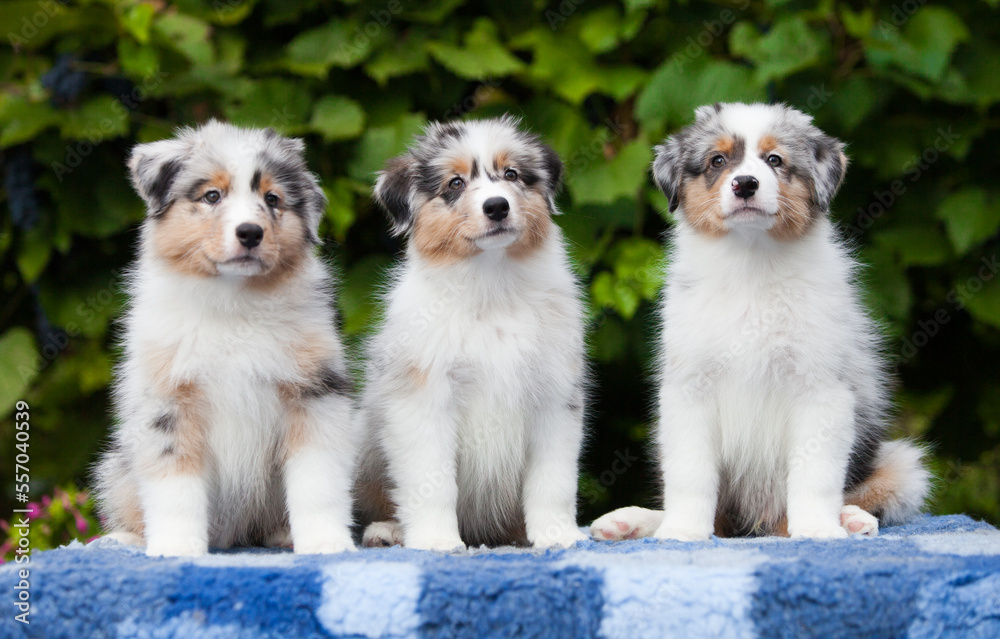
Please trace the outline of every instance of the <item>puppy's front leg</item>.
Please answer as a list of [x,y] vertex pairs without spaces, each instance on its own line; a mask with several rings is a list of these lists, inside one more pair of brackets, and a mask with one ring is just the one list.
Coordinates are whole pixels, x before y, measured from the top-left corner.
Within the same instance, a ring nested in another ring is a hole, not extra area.
[[415,387],[398,394],[383,407],[385,432],[382,442],[393,486],[392,495],[397,508],[396,515],[403,529],[403,542],[406,547],[429,550],[447,551],[466,546],[460,536],[457,512],[458,499],[456,446],[457,434],[453,403],[447,380],[432,380],[421,374]]
[[323,396],[303,397],[288,407],[285,449],[284,478],[292,541],[295,553],[304,554],[332,553],[355,550],[349,528],[351,521],[351,485],[356,443],[350,398],[338,392],[331,392]]
[[664,509],[663,520],[653,535],[658,538],[691,541],[706,540],[712,535],[718,496],[719,473],[717,448],[714,441],[716,427],[712,419],[713,412],[704,393],[691,386],[687,388],[682,384],[669,383],[661,389],[657,437],[664,480]]
[[849,534],[841,525],[840,516],[843,505],[843,490],[853,437],[854,396],[846,387],[827,386],[803,396],[793,412],[791,427],[792,442],[788,469],[788,533],[792,537],[827,538],[843,538]]
[[566,548],[588,537],[579,530],[576,520],[576,506],[578,479],[578,463],[583,431],[583,412],[582,399],[557,404],[545,411],[530,433],[528,456],[523,492],[524,513],[528,540],[536,547],[562,546]]
[[175,396],[165,409],[149,417],[148,433],[168,442],[165,446],[149,446],[142,453],[147,456],[140,460],[139,499],[142,507],[146,554],[150,556],[200,556],[208,551],[209,508],[206,482],[204,476],[206,451],[205,434],[206,425],[202,402],[198,389],[191,384],[185,384],[175,389]]

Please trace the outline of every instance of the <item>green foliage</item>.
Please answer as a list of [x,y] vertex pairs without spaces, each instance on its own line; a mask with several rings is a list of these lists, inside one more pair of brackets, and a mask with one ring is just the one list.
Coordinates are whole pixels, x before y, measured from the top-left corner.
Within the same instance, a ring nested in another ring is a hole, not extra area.
[[[142,207],[125,177],[124,160],[132,143],[169,137],[174,127],[217,117],[307,138],[310,166],[320,174],[330,202],[323,225],[324,251],[340,268],[343,329],[355,346],[376,317],[378,287],[399,246],[368,196],[375,172],[431,119],[515,114],[549,141],[567,163],[560,218],[590,298],[593,319],[590,337],[596,375],[594,433],[580,484],[587,489],[583,519],[604,508],[643,501],[652,495],[652,475],[640,464],[610,473],[618,451],[642,449],[652,391],[648,383],[663,252],[660,239],[671,223],[664,200],[648,179],[653,145],[690,120],[696,105],[725,100],[783,100],[813,115],[819,127],[848,142],[852,165],[833,212],[868,266],[863,275],[873,313],[886,324],[902,384],[900,430],[930,441],[941,476],[935,509],[968,511],[1000,521],[997,505],[1000,446],[1000,282],[996,282],[1000,193],[994,175],[1000,94],[1000,30],[995,3],[966,0],[950,3],[801,2],[517,1],[505,4],[415,0],[181,0],[171,3],[130,0],[16,0],[0,3],[4,42],[0,46],[0,149],[4,162],[4,215],[0,222],[0,417],[8,421],[12,401],[24,397],[32,405],[32,478],[40,490],[84,479],[108,429],[108,393],[116,332],[114,321],[124,302],[122,268],[132,259]],[[0,451],[12,451],[12,428],[0,428]],[[12,455],[3,454],[0,467],[9,479]]]
[[30,512],[13,514],[9,520],[0,520],[0,526],[5,538],[0,547],[0,562],[15,560],[19,549],[28,551],[19,554],[28,554],[61,546],[75,540],[86,542],[99,534],[100,528],[95,512],[94,504],[88,492],[79,490],[71,484],[64,487],[55,489],[52,495],[44,495],[39,501],[27,504],[23,509]]

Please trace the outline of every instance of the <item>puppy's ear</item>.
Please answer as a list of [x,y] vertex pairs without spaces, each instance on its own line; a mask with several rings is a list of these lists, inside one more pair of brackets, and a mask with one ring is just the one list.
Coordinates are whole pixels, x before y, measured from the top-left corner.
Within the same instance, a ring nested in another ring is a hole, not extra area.
[[312,173],[303,165],[303,173],[304,193],[302,199],[302,206],[307,227],[308,240],[317,246],[322,243],[318,235],[318,228],[326,210],[327,198],[316,175]]
[[848,163],[848,159],[844,152],[845,145],[841,141],[817,131],[810,141],[810,145],[816,165],[814,185],[814,200],[816,205],[823,213],[827,212],[834,197],[843,181]]
[[555,203],[555,197],[560,188],[563,174],[563,164],[558,154],[548,145],[542,144],[541,146],[543,163],[547,176],[546,183],[548,194],[547,198],[550,212],[554,214],[560,214]]
[[294,193],[293,209],[305,220],[308,241],[317,245],[322,243],[318,235],[318,228],[326,209],[327,199],[317,176],[309,171],[305,156],[305,143],[302,139],[282,136],[272,129],[268,128],[264,130],[265,138],[272,141],[278,146],[272,152],[279,162],[278,167],[287,167],[287,170],[279,170],[283,180],[288,181],[289,193]]
[[163,214],[175,199],[172,189],[176,177],[183,167],[189,146],[185,141],[178,139],[170,139],[149,143],[141,144],[134,147],[127,162],[133,186],[146,203],[150,217],[157,217]]
[[412,209],[413,192],[416,176],[416,164],[414,159],[408,152],[389,161],[384,170],[379,172],[373,195],[375,199],[387,212],[390,216],[393,227],[392,231],[395,236],[408,232],[413,226],[414,211]]
[[656,154],[652,169],[654,181],[668,199],[669,203],[669,210],[672,214],[679,206],[679,196],[681,187],[683,159],[683,143],[678,134],[667,139],[664,144],[655,148]]

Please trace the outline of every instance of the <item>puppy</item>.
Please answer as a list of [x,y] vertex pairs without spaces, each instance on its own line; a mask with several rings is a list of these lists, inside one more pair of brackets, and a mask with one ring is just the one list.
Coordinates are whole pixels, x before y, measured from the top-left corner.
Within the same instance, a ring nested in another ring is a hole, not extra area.
[[560,231],[551,219],[563,166],[555,153],[536,137],[518,129],[516,120],[508,118],[430,125],[406,153],[390,161],[376,182],[374,198],[390,214],[396,233],[409,235],[405,259],[395,272],[387,295],[384,322],[368,346],[369,359],[362,408],[370,438],[357,487],[362,522],[375,522],[364,532],[364,545],[403,544],[418,549],[449,550],[470,545],[531,544],[542,547],[570,545],[585,537],[576,525],[577,464],[583,435],[585,371],[582,304]]
[[283,138],[272,130],[243,129],[213,121],[197,129],[184,129],[173,139],[136,146],[128,162],[133,184],[148,206],[148,215],[142,227],[139,257],[129,276],[130,302],[124,321],[124,360],[117,369],[114,396],[118,419],[111,446],[96,469],[98,501],[109,531],[121,540],[145,544],[148,555],[201,555],[211,546],[292,544],[299,554],[352,550],[350,531],[350,490],[356,444],[351,424],[351,384],[335,321],[330,275],[313,253],[325,200],[317,181],[304,164],[302,140]]
[[887,524],[901,523],[920,510],[930,486],[919,447],[905,441],[885,441],[890,414],[889,377],[877,327],[864,309],[855,283],[857,265],[828,218],[829,206],[846,172],[844,144],[820,132],[805,114],[782,105],[718,104],[697,109],[696,122],[658,146],[652,174],[678,217],[663,298],[658,423],[655,434],[663,476],[665,512],[625,508],[595,520],[591,530],[597,540],[654,535],[664,539],[703,540],[712,535],[787,534],[793,537],[838,538],[852,533],[877,534],[878,519]]

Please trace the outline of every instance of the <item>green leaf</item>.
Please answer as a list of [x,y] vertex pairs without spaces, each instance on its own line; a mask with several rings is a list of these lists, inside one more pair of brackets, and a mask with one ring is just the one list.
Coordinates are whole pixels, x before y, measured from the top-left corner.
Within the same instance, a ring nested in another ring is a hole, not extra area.
[[378,308],[377,299],[373,292],[385,279],[385,274],[391,262],[387,255],[375,254],[363,258],[347,271],[338,298],[338,304],[343,316],[343,331],[349,335],[358,334],[373,325],[373,319]]
[[944,222],[952,244],[959,254],[964,254],[972,246],[985,240],[995,233],[1000,225],[1000,202],[995,198],[991,198],[984,189],[977,187],[969,187],[950,195],[940,204],[935,215]]
[[357,21],[335,19],[322,26],[299,34],[287,45],[285,65],[293,73],[325,79],[331,67],[352,68],[369,58],[373,50],[387,39],[386,30],[375,22],[370,22],[364,25],[365,31]]
[[333,95],[329,95],[320,99],[315,105],[310,123],[312,129],[318,131],[327,143],[357,137],[364,130],[365,114],[358,102],[346,97]]
[[244,88],[232,97],[224,109],[227,118],[237,124],[259,127],[269,126],[287,134],[295,134],[301,132],[307,120],[311,104],[311,95],[302,83],[274,78],[244,82]]
[[52,253],[52,243],[49,237],[37,228],[25,233],[17,258],[17,266],[23,280],[27,283],[31,284],[35,282],[48,264]]
[[46,103],[32,103],[20,96],[0,93],[0,143],[0,148],[4,148],[25,142],[32,139],[45,129],[58,124],[60,120],[59,113],[53,109]]
[[[976,276],[962,283],[963,289],[956,287],[960,290],[964,290],[963,298],[971,314],[979,320],[991,325],[996,328],[1000,328],[1000,279],[997,272],[990,269],[982,269],[980,273],[985,273],[987,277]],[[979,288],[973,282],[981,286],[981,290],[975,291],[974,288]]]
[[600,321],[590,340],[590,351],[593,358],[601,362],[610,362],[621,359],[626,353],[628,343],[626,330],[621,320],[609,314],[606,314],[600,317]]
[[72,140],[85,140],[91,144],[95,144],[103,140],[124,136],[128,133],[130,121],[128,111],[116,98],[108,95],[102,95],[87,101],[80,108],[67,112],[65,118],[60,123],[62,136]]
[[159,68],[160,64],[159,50],[153,45],[140,44],[133,40],[127,38],[123,38],[118,41],[118,58],[121,65],[126,74],[134,78],[145,78],[152,77]]
[[808,26],[805,20],[798,16],[778,20],[765,35],[761,35],[751,23],[743,21],[736,24],[730,32],[730,48],[735,55],[747,58],[755,63],[759,82],[763,83],[773,79],[779,79],[818,64],[825,57],[829,45],[826,39]]
[[511,44],[516,48],[533,50],[533,61],[527,71],[532,81],[547,91],[552,91],[574,104],[578,104],[594,92],[612,96],[617,100],[624,100],[634,94],[647,77],[647,72],[637,67],[620,65],[616,66],[605,66],[597,62],[591,55],[581,55],[581,42],[568,34],[554,34],[548,29],[538,27],[519,38]]
[[428,51],[437,62],[459,77],[474,80],[506,76],[524,69],[524,64],[507,50],[498,39],[496,25],[487,18],[478,18],[464,38],[464,46],[460,47],[446,41],[432,41],[427,44]]
[[646,238],[634,237],[621,240],[614,246],[610,258],[613,264],[615,276],[621,280],[629,281],[634,284],[636,289],[643,299],[651,300],[656,297],[663,284],[663,249],[659,243]]
[[214,51],[209,37],[211,28],[206,22],[192,16],[179,13],[168,13],[159,15],[154,24],[154,32],[159,35],[158,40],[166,43],[193,63],[197,65],[208,65],[214,62]]
[[935,81],[940,80],[948,65],[952,53],[959,44],[969,39],[969,32],[960,18],[946,8],[933,5],[921,7],[915,14],[907,15],[900,6],[894,5],[889,20],[884,19],[875,24],[870,36],[865,41],[867,60],[876,68],[895,66],[905,71]]
[[579,32],[580,39],[587,47],[591,51],[595,53],[604,53],[613,49],[620,40],[623,29],[623,20],[618,8],[614,6],[606,6],[590,12],[582,16]]
[[909,226],[886,229],[879,231],[874,237],[874,241],[877,245],[892,250],[904,266],[933,266],[942,264],[952,259],[953,254],[947,241],[943,235],[934,229],[923,226]]
[[643,139],[637,139],[623,146],[614,158],[608,160],[602,155],[581,163],[568,172],[567,183],[575,205],[588,203],[609,204],[620,198],[636,199],[641,187],[646,183],[649,165],[652,160],[652,151],[648,143]]
[[424,116],[418,113],[404,115],[391,125],[370,127],[365,131],[360,141],[357,154],[348,167],[348,174],[355,179],[370,184],[374,182],[376,172],[382,168],[388,159],[401,153],[412,140],[413,136],[420,132],[425,122]]
[[908,319],[912,302],[912,295],[909,282],[904,269],[895,258],[892,251],[871,246],[863,252],[862,262],[866,267],[862,272],[862,278],[865,284],[863,291],[870,306],[875,309],[877,316],[888,317],[899,322]]
[[872,114],[872,112],[881,107],[892,97],[893,91],[888,88],[885,83],[858,76],[851,76],[841,83],[833,87],[829,102],[829,106],[847,130],[853,130]]
[[635,314],[640,302],[640,297],[633,287],[615,277],[610,271],[601,271],[594,279],[591,286],[591,293],[595,303],[602,307],[613,309],[625,319],[629,319]]
[[62,327],[70,337],[75,339],[81,337],[100,339],[104,337],[113,318],[119,314],[125,302],[126,280],[121,271],[84,274],[62,289],[56,294],[50,289],[41,291],[40,301],[52,324]]
[[418,37],[407,37],[379,50],[372,59],[365,64],[365,72],[382,86],[390,79],[428,70],[429,66],[429,57],[426,46],[426,41]]
[[676,126],[692,121],[695,107],[714,102],[742,101],[747,102],[766,101],[766,94],[762,86],[755,82],[753,71],[729,62],[717,61],[705,56],[690,60],[683,55],[679,54],[672,57],[657,69],[643,91],[638,96],[635,109],[636,118],[646,127],[655,128],[659,125]]
[[[357,183],[347,178],[337,178],[331,187],[323,187],[328,201],[326,217],[330,224],[332,233],[338,241],[343,242],[346,238],[347,232],[354,223],[356,218],[355,207],[355,202],[357,198]],[[368,185],[362,185],[367,195]]]
[[68,7],[54,0],[50,2],[41,2],[37,0],[7,0],[0,4],[0,23],[3,27],[4,43],[17,51],[24,49],[32,50],[40,48],[61,33],[70,31],[79,26],[84,19],[84,13],[92,10],[87,8]]
[[14,407],[17,401],[24,399],[24,394],[38,373],[36,362],[38,356],[32,333],[23,327],[14,327],[5,332],[0,338],[0,362],[4,362],[0,369],[0,416],[7,416]]
[[141,44],[145,44],[149,41],[150,35],[150,30],[156,10],[151,4],[141,3],[130,6],[118,14],[119,19],[119,23],[123,29],[131,35]]

